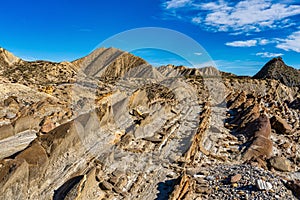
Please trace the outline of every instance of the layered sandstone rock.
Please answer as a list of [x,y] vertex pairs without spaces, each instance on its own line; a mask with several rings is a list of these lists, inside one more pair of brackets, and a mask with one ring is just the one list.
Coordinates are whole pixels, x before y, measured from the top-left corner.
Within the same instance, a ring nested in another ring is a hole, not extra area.
[[[297,88],[286,86],[276,80],[260,80],[229,75],[210,67],[203,69],[190,69],[186,67],[165,66],[158,68],[154,68],[142,59],[130,54],[114,48],[102,48],[81,59],[71,62],[56,63],[44,61],[27,62],[17,58],[5,50],[0,49],[0,145],[0,199],[191,199],[238,198],[253,193],[258,197],[265,198],[265,192],[250,188],[250,180],[256,182],[247,173],[252,170],[256,179],[267,178],[275,191],[267,197],[274,198],[281,195],[291,199],[295,198],[290,190],[284,189],[280,179],[289,180],[287,186],[295,191],[300,163],[299,154],[299,110],[297,106],[298,92]],[[230,181],[237,173],[241,176]],[[273,171],[273,178],[268,170]],[[246,188],[242,192],[238,188]],[[265,173],[257,173],[261,170]]]

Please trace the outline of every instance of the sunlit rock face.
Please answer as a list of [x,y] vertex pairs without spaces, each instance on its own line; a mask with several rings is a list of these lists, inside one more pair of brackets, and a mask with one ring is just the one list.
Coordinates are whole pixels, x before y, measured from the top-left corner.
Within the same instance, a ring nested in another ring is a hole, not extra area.
[[0,55],[0,199],[191,199],[232,199],[258,197],[265,199],[296,199],[299,177],[300,156],[299,137],[300,133],[299,122],[299,89],[290,84],[293,80],[286,76],[267,76],[266,74],[278,74],[283,64],[281,59],[272,60],[254,77],[240,77],[221,72],[211,66],[201,69],[170,65],[154,68],[141,58],[115,48],[100,48],[85,57],[72,62],[24,61],[1,48]]

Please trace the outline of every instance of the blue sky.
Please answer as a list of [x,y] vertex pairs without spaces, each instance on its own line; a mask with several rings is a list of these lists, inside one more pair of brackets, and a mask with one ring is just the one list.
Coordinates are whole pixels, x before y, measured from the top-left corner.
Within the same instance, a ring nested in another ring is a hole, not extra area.
[[[240,1],[226,0],[132,0],[50,0],[31,0],[23,1],[12,0],[1,2],[0,13],[0,46],[7,49],[23,59],[31,60],[38,59],[57,61],[66,60],[70,61],[88,54],[103,41],[114,35],[127,30],[144,27],[161,27],[180,32],[192,38],[200,44],[216,64],[219,69],[242,75],[254,75],[270,58],[281,55],[287,64],[300,69],[300,0],[244,0]],[[132,52],[138,55],[144,57],[147,61],[155,65],[171,63],[172,64],[186,64],[185,60],[180,59],[180,56],[159,50],[146,49]],[[201,56],[202,53],[194,52],[195,55]]]

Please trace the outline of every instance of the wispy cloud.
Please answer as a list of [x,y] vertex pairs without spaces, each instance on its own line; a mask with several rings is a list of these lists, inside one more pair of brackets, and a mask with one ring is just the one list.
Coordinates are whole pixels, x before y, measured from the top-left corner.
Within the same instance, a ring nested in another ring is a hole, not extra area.
[[201,17],[194,17],[193,19],[192,17],[192,22],[198,24],[200,24],[202,21]]
[[220,1],[217,3],[208,3],[200,4],[200,8],[203,10],[207,10],[208,14],[202,17],[204,18],[205,24],[207,26],[213,30],[218,31],[232,31],[259,32],[265,29],[273,29],[280,28],[285,26],[289,26],[292,22],[288,17],[294,16],[300,14],[300,6],[296,5],[291,5],[287,4],[277,3],[272,4],[272,2],[268,0],[249,0],[245,1],[241,1],[234,5],[232,5],[224,1]]
[[194,54],[198,56],[200,56],[204,53],[199,52],[195,52]]
[[252,47],[257,45],[257,40],[247,40],[245,41],[238,41],[224,43],[228,46],[237,47]]
[[266,45],[272,42],[269,41],[271,40],[264,39],[260,39],[259,42],[260,45]]
[[185,6],[191,3],[193,1],[191,0],[169,0],[171,1],[166,1],[164,4],[165,8],[167,9],[171,9],[180,8]]
[[258,32],[269,29],[277,29],[296,25],[296,22],[292,20],[293,17],[300,14],[300,5],[294,4],[294,1],[280,1],[276,2],[271,0],[246,0],[238,1],[220,0],[216,1],[208,0],[210,1],[190,0],[172,0],[164,3],[166,10],[176,10],[178,15],[181,13],[184,18],[190,20],[191,22],[211,31],[216,31],[244,33],[251,32]]
[[277,48],[282,49],[286,51],[294,51],[300,53],[300,31],[296,31],[290,35],[285,39],[278,39],[279,43],[279,44],[276,45]]
[[281,53],[277,53],[263,52],[258,52],[260,53],[256,53],[256,55],[261,57],[264,58],[271,58],[278,57],[283,55],[285,55]]
[[273,43],[277,42],[273,39],[256,38],[253,38],[253,39],[242,41],[237,41],[229,42],[225,43],[225,45],[235,47],[251,47],[260,45],[261,46],[267,45]]

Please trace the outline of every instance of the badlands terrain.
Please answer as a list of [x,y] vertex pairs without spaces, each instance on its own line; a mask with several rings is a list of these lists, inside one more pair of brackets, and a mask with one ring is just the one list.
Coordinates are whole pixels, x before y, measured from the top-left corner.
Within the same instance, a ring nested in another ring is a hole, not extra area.
[[253,77],[241,77],[219,71],[212,67],[197,69],[170,65],[154,68],[143,59],[114,48],[99,48],[86,57],[71,62],[25,61],[0,47],[0,200],[16,199],[69,200],[78,199],[198,199],[300,199],[300,71],[286,65],[281,57],[272,59]]

